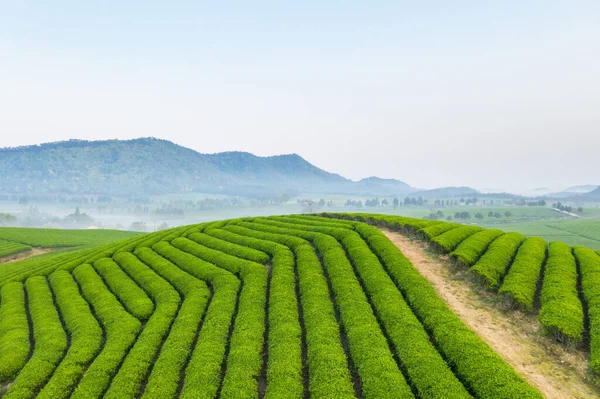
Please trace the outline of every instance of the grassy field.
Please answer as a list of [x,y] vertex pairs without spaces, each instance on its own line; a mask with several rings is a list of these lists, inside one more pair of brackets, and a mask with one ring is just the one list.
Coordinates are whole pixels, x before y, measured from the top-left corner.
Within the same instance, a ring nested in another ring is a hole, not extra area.
[[121,240],[140,234],[135,232],[112,230],[75,230],[53,229],[18,228],[8,227],[0,227],[0,239],[19,243],[31,246],[46,248],[75,247],[99,245]]

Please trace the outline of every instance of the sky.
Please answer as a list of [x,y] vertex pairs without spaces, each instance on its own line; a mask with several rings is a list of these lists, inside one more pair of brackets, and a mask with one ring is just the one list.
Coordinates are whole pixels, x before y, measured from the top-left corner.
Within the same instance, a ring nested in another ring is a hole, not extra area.
[[151,136],[166,139],[204,153],[245,150],[261,156],[295,152],[319,167],[355,180],[372,175],[401,180],[420,188],[460,185],[517,192],[540,187],[563,188],[578,184],[600,184],[598,153],[600,149],[600,2],[596,0],[442,1],[210,1],[113,1],[94,2],[57,0],[51,2],[0,0],[0,148],[71,139],[122,139]]

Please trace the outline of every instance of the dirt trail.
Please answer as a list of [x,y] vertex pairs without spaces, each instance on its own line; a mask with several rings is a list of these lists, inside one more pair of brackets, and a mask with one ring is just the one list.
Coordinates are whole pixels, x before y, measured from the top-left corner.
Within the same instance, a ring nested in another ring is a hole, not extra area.
[[428,252],[422,242],[412,240],[398,233],[383,229],[382,231],[432,284],[439,295],[460,318],[486,342],[532,385],[537,387],[548,399],[583,398],[596,398],[600,396],[591,385],[587,370],[587,360],[581,352],[567,350],[537,333],[538,325],[534,317],[517,311],[502,311],[494,304],[490,294],[477,292],[461,277],[454,275],[446,260]]
[[30,250],[0,258],[0,264],[8,263],[29,258],[40,255],[45,253],[52,252],[58,250],[58,248],[41,248],[35,247]]

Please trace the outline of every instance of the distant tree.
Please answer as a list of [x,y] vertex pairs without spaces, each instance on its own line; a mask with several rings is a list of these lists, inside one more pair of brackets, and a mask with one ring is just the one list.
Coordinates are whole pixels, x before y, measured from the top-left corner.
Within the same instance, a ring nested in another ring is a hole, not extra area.
[[411,197],[411,205],[416,205],[418,204],[417,199],[413,197],[412,199]]
[[318,207],[321,208],[323,208],[325,205],[325,201],[324,199],[320,199],[318,203]]
[[382,206],[388,206],[389,204],[387,200],[388,199],[383,199],[381,203]]
[[404,200],[404,205],[410,205],[411,203],[411,198],[407,196]]
[[453,219],[451,215],[448,215],[446,219],[448,221],[452,221]]
[[495,218],[500,219],[502,216],[502,214],[498,212],[495,212],[494,215]]
[[461,219],[462,217],[461,212],[456,212],[454,216],[455,219]]
[[475,196],[472,200],[473,205],[474,204],[477,204],[478,200],[477,196],[476,198]]
[[481,213],[476,213],[475,216],[475,218],[479,220],[483,220],[484,219],[484,215]]
[[141,221],[136,221],[138,222],[134,222],[130,225],[129,230],[136,231],[140,231],[144,232],[147,231],[147,227],[145,222]]
[[579,213],[583,213],[584,210],[583,207],[582,208],[581,206],[577,208],[577,210]]
[[164,222],[157,227],[157,231],[165,230],[169,228],[168,224]]
[[430,213],[429,215],[424,217],[424,219],[431,220],[437,220],[438,218],[437,219],[437,214],[435,213]]
[[29,198],[26,196],[20,196],[19,199],[18,203],[21,205],[25,205],[29,204]]
[[444,213],[440,210],[439,209],[436,213],[437,219],[443,219],[444,217]]
[[472,219],[471,218],[471,216],[469,212],[461,212],[461,219],[466,220]]
[[302,203],[304,205],[305,209],[304,208],[304,213],[313,213],[318,203],[312,200],[303,200]]
[[494,217],[494,212],[493,211],[489,211],[488,213],[488,217]]
[[472,199],[468,198],[465,202],[466,205],[468,205],[472,204]]
[[17,219],[18,218],[13,215],[8,213],[0,213],[0,226],[14,225],[16,223]]
[[464,198],[460,198],[460,203],[462,203],[460,204],[465,203],[465,199]]
[[394,198],[393,202],[393,206],[394,210],[398,208],[399,204],[399,202],[398,198]]
[[513,215],[511,211],[506,211],[504,214],[506,218],[510,219]]

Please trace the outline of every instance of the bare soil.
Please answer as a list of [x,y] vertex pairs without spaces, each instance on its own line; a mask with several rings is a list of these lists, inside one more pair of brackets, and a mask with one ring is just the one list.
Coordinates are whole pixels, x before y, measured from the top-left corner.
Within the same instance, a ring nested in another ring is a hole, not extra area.
[[432,285],[440,296],[456,314],[526,380],[541,391],[545,397],[550,399],[581,398],[598,398],[600,394],[597,382],[593,380],[588,371],[586,355],[583,351],[570,350],[541,335],[536,317],[519,311],[507,311],[499,307],[494,294],[475,288],[467,282],[464,273],[452,266],[446,257],[442,257],[431,252],[422,241],[418,241],[382,228],[383,233],[394,243]]
[[26,259],[46,253],[51,252],[58,250],[58,248],[43,248],[35,247],[30,250],[25,251],[4,257],[0,258],[0,264],[14,262],[20,260]]

